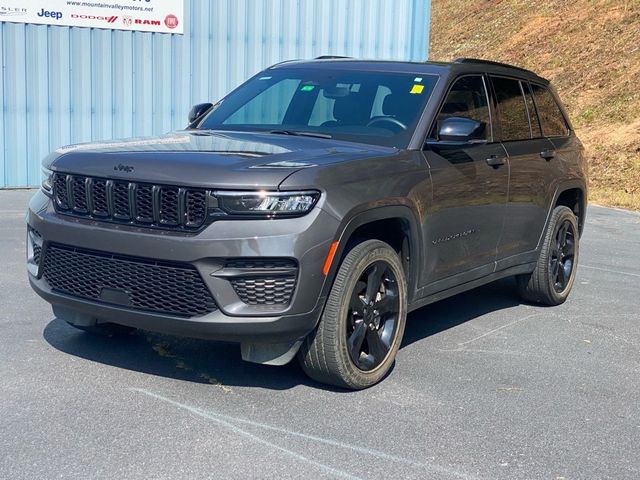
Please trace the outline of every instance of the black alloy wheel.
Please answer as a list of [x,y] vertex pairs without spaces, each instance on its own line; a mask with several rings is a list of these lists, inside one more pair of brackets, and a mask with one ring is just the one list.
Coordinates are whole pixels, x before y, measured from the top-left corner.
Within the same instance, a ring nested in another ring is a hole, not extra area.
[[552,282],[556,292],[561,293],[566,289],[573,272],[574,265],[575,243],[575,233],[573,225],[569,220],[565,220],[561,225],[557,232],[555,239],[555,248],[552,249],[550,257],[550,273],[552,277]]
[[407,276],[397,252],[390,245],[379,240],[365,240],[351,248],[344,256],[336,274],[318,327],[306,337],[299,352],[299,360],[305,372],[316,381],[351,389],[368,388],[383,379],[391,370],[404,333],[407,311]]
[[565,206],[556,206],[553,211],[544,234],[537,262],[531,273],[517,275],[517,286],[519,294],[524,300],[535,303],[552,306],[561,304],[567,299],[575,280],[578,262],[579,250],[579,235],[578,220],[575,213],[569,208]]
[[364,371],[369,371],[379,366],[388,355],[396,332],[400,303],[396,278],[388,264],[382,261],[377,261],[368,267],[361,275],[351,295],[346,328],[347,344],[351,359],[358,368]]

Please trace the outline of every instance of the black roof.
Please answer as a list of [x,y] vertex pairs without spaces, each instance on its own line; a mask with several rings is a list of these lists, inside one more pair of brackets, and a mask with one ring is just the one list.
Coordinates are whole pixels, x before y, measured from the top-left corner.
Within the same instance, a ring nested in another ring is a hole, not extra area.
[[383,60],[369,60],[338,56],[331,56],[327,55],[310,60],[292,60],[279,63],[270,68],[286,67],[301,68],[312,66],[322,68],[335,68],[337,64],[344,69],[379,71],[387,71],[429,74],[445,74],[450,73],[455,75],[465,73],[490,73],[514,76],[545,84],[549,82],[532,71],[516,66],[487,60],[468,58],[459,58],[451,62],[436,62],[432,61],[418,62]]

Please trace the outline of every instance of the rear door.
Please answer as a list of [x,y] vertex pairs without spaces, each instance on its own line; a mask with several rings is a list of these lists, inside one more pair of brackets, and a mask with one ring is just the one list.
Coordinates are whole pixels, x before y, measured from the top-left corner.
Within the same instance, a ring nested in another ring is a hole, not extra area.
[[498,133],[509,158],[510,175],[508,201],[504,226],[498,247],[497,257],[499,269],[535,260],[535,251],[546,221],[550,197],[553,193],[555,179],[559,177],[559,165],[554,159],[554,145],[543,135],[534,100],[527,82],[512,78],[491,76],[491,82],[497,105]]
[[[467,75],[456,80],[449,91],[430,134],[425,153],[432,177],[433,197],[425,223],[426,251],[422,282],[430,284],[424,294],[430,294],[491,273],[494,268],[495,255],[506,207],[508,182],[508,167],[505,150],[500,142],[494,141],[491,123],[491,109],[489,104],[485,77],[481,75]],[[470,118],[485,124],[484,139],[477,143],[449,144],[437,140],[438,123],[450,116]]]

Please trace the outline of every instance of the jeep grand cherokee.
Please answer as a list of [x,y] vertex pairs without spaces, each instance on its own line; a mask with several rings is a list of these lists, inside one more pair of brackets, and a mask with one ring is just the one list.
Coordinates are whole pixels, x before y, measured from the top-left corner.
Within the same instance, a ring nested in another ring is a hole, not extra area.
[[259,73],[215,104],[198,104],[191,110],[188,128],[162,136],[74,145],[58,149],[43,161],[43,186],[31,201],[28,213],[28,276],[33,289],[53,306],[55,315],[81,330],[112,333],[138,328],[173,334],[239,342],[244,360],[283,365],[297,355],[306,373],[318,381],[355,389],[376,384],[390,369],[402,339],[408,311],[503,277],[515,275],[523,299],[553,306],[565,301],[574,283],[580,235],[585,217],[587,183],[583,149],[550,83],[529,70],[485,61],[461,58],[451,63],[413,63],[324,58],[280,63]]

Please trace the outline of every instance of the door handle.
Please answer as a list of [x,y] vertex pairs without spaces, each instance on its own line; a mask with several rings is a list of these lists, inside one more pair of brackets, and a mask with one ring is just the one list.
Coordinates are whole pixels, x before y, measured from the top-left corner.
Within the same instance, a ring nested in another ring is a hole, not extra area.
[[486,163],[490,166],[494,168],[497,168],[506,163],[506,156],[492,155],[487,158],[486,159]]
[[548,161],[555,157],[555,150],[549,149],[541,151],[540,153],[540,157],[541,157]]

